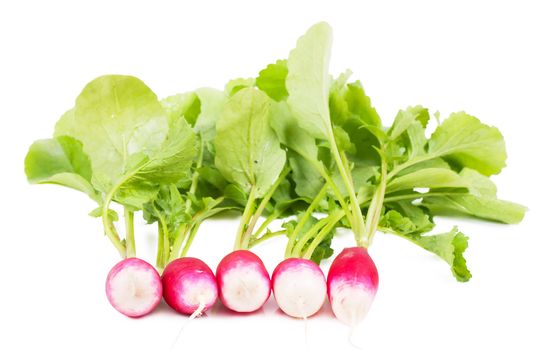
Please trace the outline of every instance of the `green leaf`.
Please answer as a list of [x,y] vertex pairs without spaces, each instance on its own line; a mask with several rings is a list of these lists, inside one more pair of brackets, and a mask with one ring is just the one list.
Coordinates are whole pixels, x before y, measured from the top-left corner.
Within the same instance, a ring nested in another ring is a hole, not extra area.
[[318,155],[318,149],[315,138],[309,135],[305,130],[300,128],[297,120],[293,115],[288,105],[283,102],[278,103],[272,103],[271,108],[271,125],[281,143],[287,147],[293,150],[307,160],[316,162]]
[[82,142],[84,151],[91,158],[92,183],[97,190],[106,193],[114,193],[117,201],[133,208],[139,208],[157,194],[159,184],[176,182],[185,176],[196,154],[195,135],[184,119],[175,114],[171,118],[167,115],[153,92],[142,82],[135,77],[114,75],[100,77],[89,83],[78,97],[73,112],[65,114],[57,125],[55,134],[72,136]]
[[424,128],[425,128],[430,118],[429,114],[427,109],[420,106],[413,107],[409,107],[405,110],[400,110],[397,115],[393,123],[388,132],[391,139],[396,139],[410,127],[413,123],[417,121]]
[[194,127],[194,130],[202,135],[203,142],[212,142],[216,133],[216,124],[228,99],[228,97],[222,91],[210,88],[202,88],[195,91],[201,102],[201,112]]
[[472,276],[466,265],[466,261],[463,255],[468,246],[468,238],[455,227],[450,232],[433,235],[412,235],[408,237],[413,242],[427,250],[437,255],[449,264],[453,274],[459,282],[467,282]]
[[[89,216],[96,218],[98,218],[102,217],[102,207],[98,207],[96,208],[90,212],[89,211]],[[108,209],[108,216],[112,222],[115,222],[119,220],[119,217],[116,211],[112,210],[113,209]]]
[[204,166],[197,169],[199,176],[200,181],[209,184],[214,187],[220,191],[224,191],[224,190],[229,183],[216,168],[212,165],[208,166]]
[[470,184],[470,193],[466,194],[428,197],[424,198],[422,204],[428,208],[433,212],[439,214],[461,214],[473,216],[489,220],[497,221],[509,224],[515,224],[521,222],[527,209],[523,206],[512,202],[501,200],[496,197],[496,186],[489,178],[472,169],[465,168],[460,172],[460,176]]
[[[332,256],[334,251],[331,247],[332,240],[335,234],[335,230],[331,230],[324,240],[320,242],[313,252],[310,259],[317,264],[320,264],[324,260]],[[309,245],[312,241],[312,238],[308,243]]]
[[198,117],[201,112],[201,102],[198,96],[195,92],[190,92],[188,93],[178,94],[166,98],[160,101],[161,105],[167,113],[170,118],[173,119],[177,117],[183,117],[191,126],[195,125]]
[[175,185],[171,184],[166,186],[161,186],[156,198],[143,206],[143,216],[146,222],[150,224],[161,220],[167,225],[169,236],[170,244],[173,244],[175,238],[178,230],[181,225],[187,223],[191,219],[191,215],[186,210],[185,200]]
[[250,192],[254,188],[256,198],[266,193],[280,174],[285,164],[286,154],[281,148],[277,137],[270,126],[270,115],[269,111],[271,102],[270,98],[262,92],[253,88],[246,88],[235,94],[228,102],[216,126],[216,136],[214,141],[216,153],[215,164],[225,178],[239,185],[246,192]]
[[419,156],[423,156],[426,152],[426,145],[428,141],[425,135],[425,129],[420,122],[415,122],[407,128],[405,132],[405,136],[407,139],[406,144],[408,147],[408,160]]
[[287,64],[288,72],[286,80],[286,86],[289,93],[288,102],[301,127],[316,138],[327,140],[331,137],[329,108],[328,104],[329,100],[330,77],[328,71],[332,38],[332,31],[328,23],[322,22],[313,26],[298,40],[296,48],[290,52]]
[[387,184],[387,192],[393,192],[417,188],[436,188],[459,187],[468,188],[470,185],[468,181],[457,173],[449,169],[439,168],[424,168],[407,174],[402,176],[396,177]]
[[448,263],[455,278],[460,282],[467,282],[472,276],[467,267],[466,261],[463,255],[468,246],[468,238],[455,227],[450,232],[431,235],[426,235],[419,233],[406,233],[399,231],[391,230],[387,232],[400,236],[433,253]]
[[59,119],[56,124],[53,137],[68,135],[76,135],[75,129],[76,129],[74,114],[75,112],[73,108],[64,113]]
[[441,158],[432,158],[432,159],[420,162],[415,164],[399,172],[396,176],[400,177],[420,170],[432,168],[437,168],[451,170],[450,164]]
[[291,168],[291,177],[295,185],[295,191],[299,197],[290,199],[286,202],[280,203],[281,207],[290,205],[296,202],[303,202],[307,198],[313,197],[318,193],[324,182],[322,176],[319,172],[318,168],[323,166],[318,160],[318,147],[316,146],[315,139],[298,126],[296,121],[291,113],[286,103],[282,102],[273,104],[273,108],[271,108],[272,118],[271,123],[281,143],[287,147],[287,159],[288,163]]
[[243,189],[238,185],[231,183],[233,184],[228,184],[225,188],[223,193],[226,198],[240,205],[241,205],[241,210],[246,204],[247,200],[247,196]]
[[56,134],[72,136],[82,142],[85,153],[89,155],[93,171],[92,183],[103,192],[108,192],[113,185],[119,181],[123,174],[141,158],[151,156],[159,150],[165,139],[168,129],[167,117],[155,94],[137,78],[126,76],[103,76],[94,80],[87,85],[77,99],[73,114],[73,128],[67,129],[70,123],[58,124]]
[[295,192],[301,197],[305,197],[312,198],[316,196],[324,184],[324,180],[319,172],[303,157],[294,151],[290,150],[288,153],[288,161],[292,171],[292,177],[295,183]]
[[372,104],[370,99],[366,94],[360,81],[348,84],[347,81],[351,72],[348,71],[333,81],[330,90],[329,102],[330,114],[332,122],[337,125],[343,125],[349,118],[358,120],[360,124],[370,129],[382,129],[381,121],[379,116]]
[[168,136],[158,152],[156,153],[136,170],[134,175],[129,180],[122,184],[115,197],[118,201],[130,204],[136,207],[140,207],[147,200],[156,192],[159,185],[172,184],[177,183],[183,178],[189,175],[189,171],[193,161],[197,155],[197,146],[194,132],[184,119],[178,118],[172,124]]
[[355,145],[351,144],[350,136],[343,128],[336,126],[333,127],[333,132],[337,146],[338,146],[339,151],[344,152],[356,153],[355,152]]
[[381,128],[381,120],[377,112],[371,103],[370,98],[366,94],[360,81],[357,81],[353,83],[347,84],[347,90],[344,98],[352,115],[354,115],[366,125]]
[[236,79],[230,80],[226,85],[225,90],[226,94],[231,97],[232,96],[242,89],[247,88],[254,87],[255,85],[255,79],[253,78],[238,78]]
[[432,135],[428,144],[428,150],[429,154],[437,157],[443,157],[460,166],[474,169],[486,176],[499,173],[505,165],[506,153],[504,141],[503,137],[497,128],[483,124],[476,118],[463,112],[454,113],[439,126]]
[[31,146],[25,159],[25,172],[30,183],[37,184],[41,184],[48,183],[62,185],[82,192],[86,194],[94,200],[99,202],[99,195],[95,190],[90,182],[92,172],[90,162],[88,157],[83,151],[81,143],[73,138],[68,136],[60,136],[55,138],[35,141]]
[[209,142],[214,138],[216,121],[221,113],[223,107],[228,98],[225,93],[219,90],[210,88],[200,88],[195,91],[171,96],[161,100],[161,104],[171,120],[178,116],[185,118],[188,123],[193,127],[196,132],[201,134],[204,142]]
[[411,203],[410,201],[400,201],[392,203],[388,203],[386,213],[380,218],[380,226],[391,229],[397,232],[405,234],[416,233],[423,233],[431,231],[435,225],[432,219],[424,209]]
[[276,101],[282,101],[288,97],[288,92],[285,85],[286,78],[288,74],[287,60],[279,60],[275,63],[269,64],[266,68],[260,71],[259,75],[256,79],[256,86],[270,97]]

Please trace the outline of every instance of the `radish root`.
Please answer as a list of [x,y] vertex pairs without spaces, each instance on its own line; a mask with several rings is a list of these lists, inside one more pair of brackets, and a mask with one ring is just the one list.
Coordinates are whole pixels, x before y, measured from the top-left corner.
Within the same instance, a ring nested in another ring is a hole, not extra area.
[[169,349],[174,350],[184,330],[186,325],[192,320],[196,318],[202,314],[205,307],[206,307],[206,303],[202,301],[199,304],[198,308],[187,318],[180,329],[180,330],[175,338],[171,348]]

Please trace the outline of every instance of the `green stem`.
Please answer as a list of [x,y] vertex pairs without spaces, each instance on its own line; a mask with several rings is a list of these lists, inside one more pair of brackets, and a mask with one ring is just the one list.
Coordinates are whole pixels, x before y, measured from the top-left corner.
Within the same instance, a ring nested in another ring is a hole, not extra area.
[[344,215],[345,214],[341,212],[337,212],[336,214],[333,214],[326,224],[313,240],[303,255],[303,259],[310,259],[314,251],[318,246],[335,226],[337,222],[341,220]]
[[154,207],[155,214],[158,218],[158,236],[157,259],[157,266],[160,268],[164,268],[168,262],[169,256],[170,256],[169,235],[168,229],[166,221],[159,211]]
[[102,211],[102,216],[103,224],[105,232],[122,257],[125,258],[126,256],[126,249],[125,245],[121,242],[120,237],[115,228],[112,221],[109,217],[109,206],[119,187],[123,185],[127,181],[135,175],[142,167],[139,167],[122,178],[115,184],[107,194],[104,200]]
[[275,191],[279,186],[290,171],[289,167],[286,167],[281,173],[280,175],[260,202],[256,211],[250,220],[248,227],[242,235],[241,248],[243,249],[247,249],[253,231],[259,218],[263,213],[266,206],[270,200]]
[[236,233],[236,237],[234,246],[234,250],[238,250],[241,249],[245,227],[250,221],[251,217],[252,217],[255,204],[256,196],[256,191],[254,185],[250,191],[246,205]]
[[361,209],[359,206],[358,202],[353,186],[353,184],[344,165],[343,161],[336,143],[335,138],[331,127],[329,124],[329,131],[331,147],[331,150],[342,179],[347,190],[349,195],[351,208],[351,212],[354,217],[352,223],[352,229],[356,237],[362,237],[365,233],[365,225]]
[[336,185],[330,176],[323,167],[321,163],[314,164],[314,166],[319,172],[321,176],[325,179],[325,181],[330,187],[343,210],[346,212],[346,216],[351,225],[353,226],[353,217],[350,210],[341,193]]
[[379,223],[386,190],[387,180],[387,166],[385,157],[381,154],[381,179],[379,184],[373,196],[371,203],[368,208],[366,226],[366,231],[367,235],[363,237],[356,243],[360,246],[367,248],[371,243]]
[[120,237],[109,216],[109,206],[113,196],[114,196],[118,186],[115,186],[107,195],[103,204],[102,211],[102,219],[105,232],[109,239],[118,251],[121,257],[124,258],[126,257],[126,248],[124,243],[120,239]]
[[252,236],[256,239],[261,236],[266,227],[281,215],[281,211],[277,210],[267,217],[263,223],[259,226],[256,232]]
[[384,200],[385,203],[398,201],[405,200],[413,200],[427,197],[446,196],[458,196],[469,195],[469,192],[428,192],[424,193],[415,193],[403,195],[385,197]]
[[158,242],[157,255],[156,264],[159,269],[163,269],[165,267],[163,250],[164,248],[164,231],[162,227],[162,223],[158,220]]
[[182,224],[178,229],[174,243],[171,248],[170,251],[169,262],[173,261],[175,259],[179,256],[181,247],[182,247],[184,239],[189,231],[191,226],[190,224]]
[[286,233],[286,230],[278,230],[280,231],[269,232],[258,238],[251,241],[249,245],[249,249],[255,246],[256,245],[261,243],[271,238],[282,235]]
[[319,192],[298,222],[293,231],[289,237],[287,246],[285,252],[285,257],[290,256],[296,240],[299,233],[307,221],[311,216],[314,211],[325,196],[327,192],[328,188],[327,182],[325,183]]
[[314,225],[299,239],[294,248],[292,252],[285,258],[294,257],[301,257],[302,253],[302,250],[306,243],[318,233],[320,229],[324,227],[328,222],[330,217],[325,218],[319,221]]
[[211,207],[202,210],[198,212],[193,216],[188,224],[184,224],[180,226],[173,245],[172,244],[169,260],[168,262],[172,261],[180,256],[180,251],[182,251],[182,246],[186,236],[191,233],[191,229],[195,223],[199,222],[205,219],[205,215],[208,211],[221,203],[224,199],[224,197],[217,197],[214,201]]
[[192,226],[187,240],[185,245],[180,255],[181,257],[185,257],[191,245],[200,226],[201,222],[194,222]]
[[[190,194],[194,195],[197,189],[199,178],[199,174],[197,170],[202,166],[203,162],[203,158],[204,148],[203,144],[202,135],[199,135],[200,141],[199,140],[200,146],[199,155],[197,160],[195,169],[194,173],[192,177],[192,182],[189,191]],[[185,212],[187,213],[190,209],[192,203],[190,197],[188,197],[185,204]]]
[[134,235],[134,212],[126,207],[124,207],[124,214],[126,230],[126,257],[136,257],[136,251]]
[[438,157],[438,155],[434,155],[430,154],[431,155],[425,155],[417,157],[414,158],[406,162],[396,166],[389,172],[387,176],[387,180],[389,181],[396,175],[403,170],[407,168],[417,164],[424,161],[430,160],[434,158]]

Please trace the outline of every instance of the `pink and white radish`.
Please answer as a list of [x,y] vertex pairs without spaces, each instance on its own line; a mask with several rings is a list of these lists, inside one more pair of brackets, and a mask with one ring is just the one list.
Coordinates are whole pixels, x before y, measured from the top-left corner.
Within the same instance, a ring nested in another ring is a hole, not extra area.
[[110,303],[116,310],[125,315],[131,317],[140,317],[152,312],[160,302],[162,297],[162,284],[160,276],[156,269],[151,265],[145,261],[137,258],[128,258],[117,263],[110,271],[107,277],[105,287],[107,297]]
[[163,295],[167,304],[175,310],[181,313],[189,315],[193,314],[198,315],[212,307],[217,300],[218,290],[215,277],[211,269],[202,261],[198,259],[190,257],[185,257],[174,260],[169,264],[165,268],[162,275],[162,282],[164,291]]
[[317,264],[310,260],[299,258],[290,258],[281,262],[275,269],[272,276],[272,287],[276,301],[281,310],[288,315],[297,318],[306,318],[311,316],[320,310],[326,299],[326,282],[323,272]]
[[222,259],[216,270],[216,278],[218,286],[220,299],[225,306],[230,309],[237,312],[252,312],[257,310],[263,306],[270,296],[271,288],[270,277],[263,263],[259,257],[253,253],[247,250],[236,250]]
[[373,261],[365,248],[361,247],[345,248],[334,260],[329,270],[327,279],[329,299],[334,313],[339,320],[352,327],[360,323],[368,312],[376,294],[378,287],[379,279],[377,270]]

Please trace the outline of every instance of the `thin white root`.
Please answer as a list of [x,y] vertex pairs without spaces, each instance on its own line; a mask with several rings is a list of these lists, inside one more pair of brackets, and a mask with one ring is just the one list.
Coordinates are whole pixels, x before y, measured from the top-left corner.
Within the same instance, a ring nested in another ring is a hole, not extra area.
[[299,298],[296,303],[299,312],[303,315],[302,318],[304,322],[304,338],[305,348],[309,350],[308,333],[308,319],[305,312],[304,311],[303,306],[303,302],[301,298]]
[[173,343],[170,349],[173,350],[175,349],[177,343],[181,336],[186,325],[192,320],[196,318],[201,315],[206,305],[202,300],[199,304],[198,308],[187,318],[180,329],[180,330],[175,338]]
[[303,316],[304,324],[304,335],[305,345],[307,349],[309,349],[308,336],[308,320],[306,316]]
[[355,326],[350,326],[348,338],[349,343],[354,349],[363,350],[365,350],[364,349],[357,345],[353,342],[353,335],[355,328]]
[[198,308],[189,316],[189,320],[195,319],[197,317],[201,315],[206,305],[205,303],[201,301],[199,304]]

